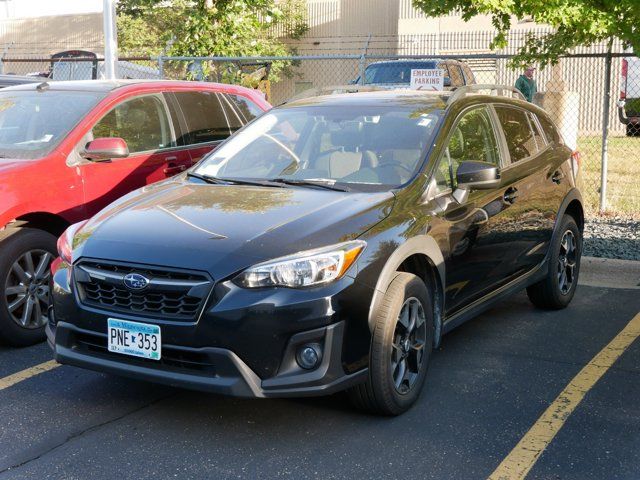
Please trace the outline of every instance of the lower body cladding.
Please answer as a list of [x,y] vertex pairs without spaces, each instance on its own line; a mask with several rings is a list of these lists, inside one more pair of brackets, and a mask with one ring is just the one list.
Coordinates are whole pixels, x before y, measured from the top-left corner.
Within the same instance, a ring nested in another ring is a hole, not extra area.
[[[367,325],[368,304],[364,311],[352,311],[371,290],[345,277],[333,285],[311,290],[250,291],[231,285],[217,286],[198,316],[190,322],[184,322],[147,317],[129,312],[108,310],[85,305],[75,287],[70,287],[70,269],[64,268],[55,273],[53,293],[54,314],[47,328],[48,341],[59,363],[167,385],[241,397],[292,397],[326,395],[345,389],[366,379],[370,337]],[[127,355],[109,350],[107,324],[110,318],[160,326],[162,337],[160,360]]]

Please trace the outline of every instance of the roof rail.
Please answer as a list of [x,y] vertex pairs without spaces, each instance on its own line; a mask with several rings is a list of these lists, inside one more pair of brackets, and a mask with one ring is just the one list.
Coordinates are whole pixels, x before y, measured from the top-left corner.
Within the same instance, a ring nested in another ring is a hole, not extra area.
[[[455,101],[469,94],[484,94],[514,98],[522,100],[526,100],[522,93],[514,87],[505,85],[485,84],[474,84],[472,85],[467,85],[457,88],[449,98],[447,102],[447,106],[451,105]],[[489,93],[485,93],[486,90]]]

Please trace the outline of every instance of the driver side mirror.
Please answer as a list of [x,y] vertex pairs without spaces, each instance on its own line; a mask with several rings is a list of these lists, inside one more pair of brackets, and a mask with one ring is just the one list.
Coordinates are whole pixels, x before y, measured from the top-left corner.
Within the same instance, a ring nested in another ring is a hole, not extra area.
[[466,161],[459,164],[456,174],[456,179],[457,187],[453,194],[453,196],[458,203],[463,203],[466,199],[470,190],[480,190],[497,188],[500,184],[501,179],[499,168],[494,164],[488,162],[476,161]]
[[129,156],[129,149],[124,139],[117,137],[101,137],[87,143],[80,155],[86,159],[95,162],[105,162],[119,158],[125,158]]

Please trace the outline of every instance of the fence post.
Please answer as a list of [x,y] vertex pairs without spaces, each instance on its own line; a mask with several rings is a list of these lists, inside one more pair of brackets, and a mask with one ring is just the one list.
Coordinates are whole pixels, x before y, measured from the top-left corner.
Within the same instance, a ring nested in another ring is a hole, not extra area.
[[161,78],[164,78],[164,59],[162,55],[159,55],[157,58],[158,66],[158,70]]
[[365,79],[366,57],[368,48],[372,35],[373,34],[369,33],[368,37],[363,47],[362,53],[360,57],[359,64],[359,72],[360,84],[363,85],[365,84]]
[[610,112],[611,84],[612,54],[612,49],[613,39],[610,39],[605,64],[605,84],[603,110],[602,140],[601,163],[601,177],[600,194],[599,211],[601,214],[605,212],[607,204],[606,194],[607,192],[607,179],[608,149],[609,122]]

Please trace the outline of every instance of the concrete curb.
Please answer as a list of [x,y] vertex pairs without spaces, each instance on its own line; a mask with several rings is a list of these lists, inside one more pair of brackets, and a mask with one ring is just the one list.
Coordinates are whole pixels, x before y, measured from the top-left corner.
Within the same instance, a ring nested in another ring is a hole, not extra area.
[[640,261],[613,259],[594,257],[586,257],[582,256],[579,280],[580,285],[610,288],[640,289]]

